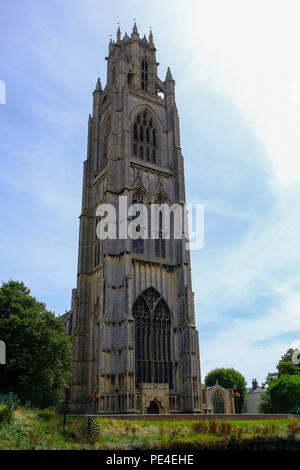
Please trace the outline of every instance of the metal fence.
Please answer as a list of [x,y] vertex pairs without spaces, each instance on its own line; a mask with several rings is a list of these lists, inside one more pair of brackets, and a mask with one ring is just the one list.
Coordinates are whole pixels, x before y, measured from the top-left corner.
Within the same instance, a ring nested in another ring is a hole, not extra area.
[[[0,393],[0,404],[5,404],[5,406],[8,402],[10,397],[10,394],[8,393]],[[18,395],[16,394],[12,394],[12,397],[15,403],[16,403],[18,399]]]
[[59,400],[47,391],[46,387],[37,387],[33,386],[27,387],[12,388],[5,390],[0,390],[0,403],[7,403],[9,393],[13,393],[14,401],[18,401],[22,406],[27,406],[32,408],[41,409],[41,410],[50,407],[55,407],[59,413],[63,411],[67,406],[64,399]]

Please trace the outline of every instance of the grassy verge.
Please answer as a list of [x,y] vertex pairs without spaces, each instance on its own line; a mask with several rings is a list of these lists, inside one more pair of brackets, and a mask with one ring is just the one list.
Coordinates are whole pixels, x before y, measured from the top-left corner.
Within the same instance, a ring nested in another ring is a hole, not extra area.
[[9,423],[0,423],[0,449],[96,449],[119,450],[142,449],[181,449],[210,449],[239,448],[243,447],[256,449],[261,448],[282,448],[300,448],[300,420],[224,421],[159,421],[129,421],[106,419],[97,419],[94,434],[89,436],[87,419],[79,417],[67,417],[67,424],[63,427],[63,417],[52,410],[41,411],[22,408],[17,408],[14,412],[14,419]]

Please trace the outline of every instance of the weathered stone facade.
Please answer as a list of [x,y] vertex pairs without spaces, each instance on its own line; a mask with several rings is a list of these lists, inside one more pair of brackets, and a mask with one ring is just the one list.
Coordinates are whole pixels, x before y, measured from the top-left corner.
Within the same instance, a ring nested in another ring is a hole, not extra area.
[[213,386],[207,387],[203,387],[202,393],[203,395],[203,410],[205,413],[216,414],[235,414],[235,406],[234,402],[233,389],[226,389],[217,383]]
[[118,213],[120,196],[127,196],[129,200],[149,205],[153,203],[185,204],[184,167],[180,144],[179,121],[175,98],[175,84],[169,68],[164,82],[157,75],[156,51],[152,34],[141,39],[135,24],[131,36],[126,35],[122,38],[118,28],[116,43],[111,40],[107,59],[107,84],[103,90],[99,78],[93,96],[93,114],[89,117],[87,158],[84,164],[82,208],[80,223],[77,288],[73,289],[71,311],[68,317],[74,346],[75,363],[70,392],[72,405],[80,412],[92,411],[93,406],[88,403],[89,394],[100,394],[98,412],[123,413],[146,413],[158,407],[158,412],[165,413],[197,412],[202,409],[198,333],[196,329],[191,278],[190,256],[181,239],[160,240],[146,239],[141,242],[128,239],[100,240],[96,237],[96,209],[100,203],[112,203]]

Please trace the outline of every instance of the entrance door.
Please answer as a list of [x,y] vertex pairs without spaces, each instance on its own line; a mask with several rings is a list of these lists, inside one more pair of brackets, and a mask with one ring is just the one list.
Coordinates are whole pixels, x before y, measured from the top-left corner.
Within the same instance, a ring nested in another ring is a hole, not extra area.
[[154,402],[156,401],[151,401],[147,409],[147,414],[159,414],[159,410],[158,405]]

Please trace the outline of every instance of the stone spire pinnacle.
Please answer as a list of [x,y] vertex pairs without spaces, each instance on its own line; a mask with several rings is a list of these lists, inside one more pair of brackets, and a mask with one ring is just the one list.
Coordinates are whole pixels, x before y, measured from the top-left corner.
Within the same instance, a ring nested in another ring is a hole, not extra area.
[[100,78],[98,77],[97,83],[96,86],[95,91],[102,91],[102,87]]
[[117,36],[117,41],[118,43],[121,39],[121,36],[120,23],[118,23]]
[[149,41],[150,45],[152,46],[154,45],[153,40],[153,36],[151,26],[148,28],[150,28]]
[[139,39],[138,29],[136,23],[135,18],[134,20],[134,24],[131,36],[132,39]]
[[136,23],[136,21],[134,21],[133,32],[134,33],[138,33],[138,29]]
[[170,67],[168,67],[165,81],[171,80],[173,81],[172,73],[171,72]]

